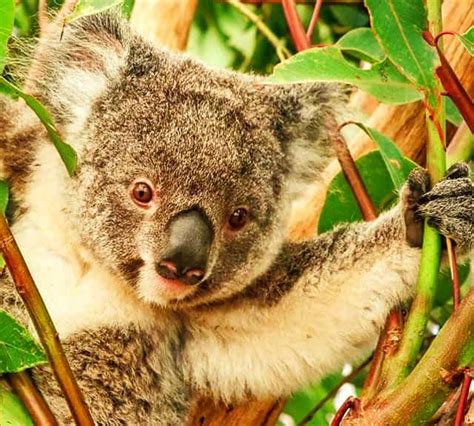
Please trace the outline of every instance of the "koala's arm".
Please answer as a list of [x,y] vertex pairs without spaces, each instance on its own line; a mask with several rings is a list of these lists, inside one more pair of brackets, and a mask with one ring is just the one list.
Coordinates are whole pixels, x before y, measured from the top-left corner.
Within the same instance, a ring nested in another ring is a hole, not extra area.
[[[351,224],[339,227],[314,239],[298,243],[287,243],[271,268],[250,286],[241,298],[242,302],[230,313],[226,310],[216,318],[212,334],[203,328],[200,335],[210,335],[201,349],[196,342],[190,352],[194,351],[192,374],[197,387],[205,388],[227,400],[234,400],[250,394],[257,398],[277,397],[286,395],[342,367],[345,362],[356,362],[367,355],[374,346],[389,311],[411,297],[414,292],[420,261],[423,218],[427,218],[438,229],[455,240],[460,252],[466,252],[472,247],[473,231],[473,185],[468,176],[468,166],[459,166],[450,172],[449,176],[427,193],[428,179],[426,172],[420,169],[413,172],[401,195],[401,203],[372,222]],[[215,361],[217,350],[222,351],[226,357],[223,368]],[[212,345],[212,355],[204,356]]]
[[[265,279],[276,284],[284,292],[286,287],[291,289],[281,303],[287,304],[287,312],[294,312],[299,319],[297,325],[306,335],[307,340],[313,342],[298,349],[300,360],[308,364],[315,363],[311,368],[323,375],[346,362],[362,356],[372,347],[389,311],[413,295],[418,274],[421,249],[423,219],[428,219],[428,223],[456,242],[459,254],[464,254],[472,249],[474,230],[473,196],[474,190],[467,165],[459,164],[449,170],[445,179],[428,192],[429,180],[427,173],[421,169],[415,169],[401,193],[401,201],[397,206],[372,222],[354,224],[340,227],[313,240],[287,244],[275,267]],[[293,337],[299,332],[295,328]]]

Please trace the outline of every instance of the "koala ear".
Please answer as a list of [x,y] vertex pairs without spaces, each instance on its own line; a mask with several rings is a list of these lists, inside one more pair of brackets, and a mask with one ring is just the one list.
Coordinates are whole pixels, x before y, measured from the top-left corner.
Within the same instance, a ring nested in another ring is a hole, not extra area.
[[272,123],[275,134],[280,142],[287,161],[288,177],[287,189],[291,198],[296,198],[304,193],[308,187],[315,182],[318,176],[333,156],[333,151],[327,129],[328,123],[334,120],[338,121],[344,109],[344,105],[347,101],[347,96],[338,85],[318,83],[307,83],[303,84],[269,86],[273,96],[273,103],[276,107]]
[[129,35],[119,15],[107,13],[81,18],[69,24],[63,24],[63,20],[58,18],[46,35],[39,43],[27,80],[26,89],[39,98],[50,110],[59,124],[65,124],[79,121],[86,116],[93,101],[105,88],[107,83],[117,75],[124,63],[128,44]]

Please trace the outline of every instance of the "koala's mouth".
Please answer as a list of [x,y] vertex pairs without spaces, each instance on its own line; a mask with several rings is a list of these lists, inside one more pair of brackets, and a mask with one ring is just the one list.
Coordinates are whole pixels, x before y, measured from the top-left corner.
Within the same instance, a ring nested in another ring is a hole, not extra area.
[[155,276],[155,284],[158,288],[160,293],[167,299],[171,300],[182,299],[187,296],[189,296],[196,291],[196,286],[193,286],[179,280],[165,278],[159,275]]

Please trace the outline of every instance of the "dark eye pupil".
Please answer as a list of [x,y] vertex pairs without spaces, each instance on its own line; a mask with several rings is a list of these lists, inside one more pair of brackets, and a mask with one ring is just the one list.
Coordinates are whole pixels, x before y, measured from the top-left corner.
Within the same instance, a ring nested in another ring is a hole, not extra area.
[[240,228],[246,223],[248,214],[246,210],[243,208],[237,208],[231,215],[229,219],[229,223],[232,228],[236,229]]
[[134,188],[133,191],[133,195],[136,200],[142,203],[147,203],[151,201],[152,197],[152,191],[148,184],[144,183],[137,183]]

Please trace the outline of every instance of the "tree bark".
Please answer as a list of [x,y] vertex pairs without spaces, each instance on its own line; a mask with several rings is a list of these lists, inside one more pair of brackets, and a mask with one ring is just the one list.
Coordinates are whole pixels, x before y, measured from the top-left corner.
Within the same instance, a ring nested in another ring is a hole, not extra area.
[[165,46],[173,50],[181,51],[186,48],[189,33],[197,4],[197,0],[136,0],[134,6],[131,17],[131,25],[142,35],[149,40],[158,45]]

